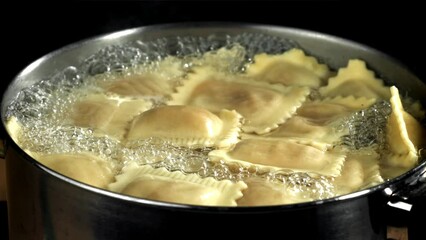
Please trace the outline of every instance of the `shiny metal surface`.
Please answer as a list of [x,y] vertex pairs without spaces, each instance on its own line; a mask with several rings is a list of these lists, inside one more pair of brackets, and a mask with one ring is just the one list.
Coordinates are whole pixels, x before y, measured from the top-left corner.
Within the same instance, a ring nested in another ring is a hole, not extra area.
[[[92,187],[67,178],[42,166],[28,156],[8,137],[6,145],[6,160],[11,239],[131,239],[138,235],[147,238],[162,238],[172,233],[178,236],[194,238],[190,229],[203,229],[212,237],[232,236],[239,237],[249,236],[257,229],[281,229],[289,236],[308,239],[385,239],[385,227],[383,212],[389,197],[382,190],[388,188],[394,191],[417,179],[426,166],[424,162],[415,169],[400,177],[376,187],[337,198],[307,203],[280,206],[243,208],[203,207],[164,203],[128,197]],[[221,36],[245,33],[261,33],[290,39],[297,42],[300,47],[312,55],[319,56],[333,68],[344,66],[349,58],[359,58],[364,60],[390,84],[395,84],[401,89],[402,95],[406,92],[426,104],[426,85],[409,72],[396,61],[384,54],[362,45],[332,36],[302,30],[280,27],[237,24],[212,24],[185,24],[156,26],[127,30],[95,38],[69,46],[50,54],[36,61],[21,72],[5,93],[2,103],[2,119],[4,124],[4,114],[7,106],[20,90],[70,65],[76,65],[81,61],[106,46],[138,40],[152,40],[160,37],[177,36],[208,36],[214,34]],[[275,236],[277,231],[264,231],[264,237]],[[220,226],[220,231],[211,231],[215,226]]]

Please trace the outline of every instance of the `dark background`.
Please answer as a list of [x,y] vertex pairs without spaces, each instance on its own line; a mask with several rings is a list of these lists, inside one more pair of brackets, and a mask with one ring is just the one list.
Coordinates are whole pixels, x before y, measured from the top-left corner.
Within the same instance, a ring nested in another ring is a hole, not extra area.
[[[123,29],[147,25],[166,23],[196,21],[223,21],[244,22],[287,26],[312,30],[327,33],[356,41],[368,45],[386,53],[398,59],[422,79],[426,80],[426,39],[425,34],[426,10],[419,5],[405,1],[397,2],[385,1],[376,3],[357,1],[287,1],[231,2],[227,1],[215,2],[162,2],[158,1],[142,2],[67,2],[57,1],[61,3],[39,3],[9,2],[0,8],[2,50],[0,93],[2,93],[14,76],[28,64],[46,54],[73,42],[101,34]],[[1,221],[5,219],[5,205],[1,202],[0,209]],[[2,234],[6,233],[4,224],[0,228]]]
[[424,58],[426,53],[425,20],[426,11],[418,5],[406,2],[392,3],[386,0],[382,3],[332,1],[287,1],[231,2],[227,1],[213,2],[165,2],[161,1],[141,2],[72,2],[60,3],[12,3],[0,10],[3,28],[2,34],[3,50],[2,72],[5,73],[1,80],[1,92],[15,75],[27,65],[38,58],[56,49],[79,40],[105,33],[128,28],[147,25],[166,23],[194,21],[226,21],[268,24],[302,28],[331,34],[366,44],[384,52],[400,60],[422,79],[426,79],[424,68],[425,62]]

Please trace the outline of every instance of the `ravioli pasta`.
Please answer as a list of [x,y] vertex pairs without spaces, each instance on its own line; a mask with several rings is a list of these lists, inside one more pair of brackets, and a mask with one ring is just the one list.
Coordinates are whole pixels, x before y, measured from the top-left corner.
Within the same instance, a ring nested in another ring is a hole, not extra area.
[[389,88],[384,86],[383,80],[375,78],[374,73],[366,68],[365,62],[358,60],[349,60],[347,68],[339,69],[337,76],[329,79],[328,85],[319,89],[320,93],[324,96],[329,97],[343,96],[343,97],[347,96],[362,97],[380,99],[389,99],[390,95]]
[[68,177],[72,178],[76,180],[99,188],[106,188],[113,180],[114,172],[113,174],[114,167],[111,163],[92,154],[88,153],[80,153],[76,154],[72,153],[64,153],[60,154],[51,154],[45,155],[35,154],[36,159],[48,167]]
[[165,81],[157,78],[151,74],[146,73],[144,74],[133,75],[127,76],[123,76],[118,80],[111,83],[105,84],[104,88],[109,92],[117,94],[123,96],[135,97],[142,96],[156,96],[160,95],[168,94],[172,92],[172,87]]
[[362,150],[360,151],[356,151],[348,154],[345,161],[341,175],[335,178],[335,186],[337,194],[345,194],[350,193],[358,189],[376,185],[384,181],[380,174],[379,167],[379,160],[380,156],[373,150]]
[[247,185],[247,189],[243,190],[243,196],[237,202],[239,206],[254,206],[277,205],[288,204],[309,201],[314,200],[310,198],[303,196],[303,194],[299,192],[293,192],[288,189],[284,184],[280,183],[274,183],[261,178],[250,178],[245,181]]
[[109,185],[109,189],[113,191],[129,195],[155,200],[188,204],[215,206],[236,206],[236,200],[243,196],[241,191],[247,188],[247,185],[243,182],[234,183],[228,180],[218,181],[212,178],[201,178],[195,174],[186,175],[178,171],[170,172],[163,168],[155,169],[148,165],[142,166],[135,164],[131,164],[123,168],[123,173],[115,177],[117,181]]
[[387,141],[389,145],[390,154],[387,158],[387,164],[400,167],[412,167],[417,163],[418,157],[418,149],[426,146],[426,131],[415,118],[406,112],[405,112],[401,102],[398,89],[394,86],[390,88],[392,95],[390,101],[392,108],[392,112],[389,117],[387,124]]
[[191,146],[198,145],[208,147],[214,146],[223,147],[229,146],[237,142],[239,134],[241,116],[235,111],[222,110],[217,116],[210,112],[202,108],[189,106],[164,106],[152,109],[143,113],[136,117],[132,123],[127,136],[127,140],[135,140],[154,137],[170,141],[178,145]]
[[128,123],[137,115],[147,110],[151,107],[151,103],[141,99],[129,99],[117,97],[111,97],[101,94],[97,94],[88,96],[75,104],[71,116],[74,125],[85,127],[89,127],[113,137],[122,138],[126,132],[128,127]]
[[345,156],[338,148],[330,150],[300,143],[291,139],[278,139],[253,138],[251,139],[244,139],[237,143],[233,149],[229,151],[225,150],[213,150],[209,155],[213,161],[223,160],[226,162],[233,162],[245,166],[249,166],[253,165],[266,170],[275,170],[286,169],[295,171],[312,172],[332,176],[338,176],[340,173],[345,157]]
[[184,81],[183,87],[179,87],[176,93],[172,95],[172,100],[167,104],[172,105],[188,105],[202,107],[216,113],[222,109],[235,110],[243,116],[246,122],[242,127],[244,132],[254,132],[259,134],[268,132],[276,127],[292,116],[305,100],[310,91],[308,87],[287,87],[280,85],[272,85],[267,83],[259,82],[218,73],[209,68],[199,68]]
[[340,138],[348,132],[342,130],[342,131],[336,129],[331,126],[318,124],[310,119],[298,116],[295,116],[288,120],[275,130],[266,136],[273,138],[279,138],[283,137],[292,138],[311,139],[316,141],[323,142],[328,144],[332,144],[340,141]]
[[275,55],[259,54],[254,57],[254,64],[249,64],[247,67],[247,75],[257,80],[273,83],[280,83],[286,86],[299,86],[318,87],[322,85],[322,83],[330,74],[329,70],[327,65],[321,64],[313,57],[308,57],[301,49],[292,49],[280,55]]
[[120,96],[129,97],[139,97],[162,96],[167,96],[173,92],[173,80],[181,77],[184,73],[181,62],[176,58],[170,56],[159,62],[154,63],[147,67],[148,70],[141,67],[135,69],[131,69],[118,73],[113,74],[109,73],[105,74],[111,76],[97,76],[96,79],[108,79],[100,84],[107,92],[116,94]]
[[308,139],[329,144],[335,144],[339,142],[341,137],[348,134],[348,129],[338,129],[336,126],[348,116],[356,112],[367,108],[375,102],[375,99],[368,99],[364,97],[356,98],[352,96],[346,97],[340,97],[328,98],[319,101],[305,102],[297,111],[296,115],[291,118],[270,133],[265,135],[269,137],[278,137],[297,138]]
[[356,98],[352,96],[344,97],[339,96],[332,98],[326,98],[322,100],[306,102],[297,110],[297,116],[303,117],[308,119],[311,121],[322,125],[330,123],[336,120],[340,119],[353,113],[367,108],[374,104],[376,100],[374,99],[369,99],[364,97]]
[[[40,128],[38,118],[34,126],[16,116],[7,118],[7,128],[12,137],[29,155],[54,171],[87,184],[130,196],[159,201],[195,205],[218,206],[257,206],[291,204],[338,196],[371,187],[402,174],[417,165],[421,160],[420,151],[426,147],[426,130],[420,123],[425,117],[425,112],[420,103],[410,99],[401,99],[397,87],[387,87],[362,60],[354,59],[336,73],[323,63],[299,49],[291,49],[281,54],[272,55],[260,53],[252,57],[242,46],[236,44],[213,51],[189,56],[169,56],[157,61],[114,72],[106,72],[89,78],[89,89],[79,92],[66,107],[68,111],[57,129],[49,130],[49,134],[66,128],[69,132],[60,132],[58,139],[68,141],[63,150],[51,150],[55,144],[38,145],[47,135],[29,134]],[[81,140],[88,145],[77,144]],[[245,61],[249,56],[253,62]],[[49,123],[57,121],[48,118]],[[78,135],[80,131],[87,135]]]

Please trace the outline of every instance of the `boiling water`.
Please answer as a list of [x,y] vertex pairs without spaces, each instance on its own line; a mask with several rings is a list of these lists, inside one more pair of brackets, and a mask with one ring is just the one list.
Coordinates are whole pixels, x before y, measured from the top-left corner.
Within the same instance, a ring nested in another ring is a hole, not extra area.
[[384,150],[386,147],[385,132],[387,120],[388,117],[391,112],[391,107],[389,102],[381,101],[368,108],[355,113],[348,117],[344,119],[338,129],[349,129],[349,134],[342,137],[342,144],[348,147],[355,149],[360,149],[374,146],[378,150]]
[[[213,65],[218,71],[235,72],[244,71],[244,64],[251,61],[254,55],[260,52],[278,53],[297,46],[294,42],[263,35],[245,34],[218,40],[216,37],[198,38],[159,39],[152,42],[134,42],[124,46],[112,46],[104,49],[85,60],[81,66],[67,68],[63,71],[28,88],[22,90],[15,101],[8,107],[7,117],[15,116],[24,128],[18,140],[22,148],[28,151],[48,154],[55,153],[90,152],[115,163],[117,174],[122,166],[130,162],[141,164],[150,164],[156,167],[165,167],[172,172],[176,170],[188,173],[196,173],[203,177],[213,177],[219,180],[226,179],[236,181],[258,176],[282,184],[288,190],[300,193],[307,198],[322,199],[334,196],[332,178],[304,173],[280,172],[264,172],[254,167],[229,166],[221,162],[215,163],[208,161],[209,148],[196,149],[175,146],[168,142],[155,139],[140,140],[124,145],[119,141],[109,137],[96,135],[92,129],[79,127],[72,125],[69,114],[70,107],[79,99],[88,94],[101,92],[100,84],[110,81],[116,72],[131,74],[158,70],[160,62],[170,55],[177,56],[179,60],[173,63],[177,68],[172,73],[165,73],[171,86],[181,85],[179,79],[195,66],[202,65]],[[389,102],[379,102],[370,108],[354,114],[343,121],[336,123],[336,128],[349,128],[349,135],[343,137],[342,144],[357,149],[373,146],[384,148],[384,130],[387,117],[390,112]],[[165,104],[167,97],[147,96],[154,106]],[[224,47],[231,49],[224,54],[215,51],[210,57],[200,58],[204,53]],[[315,99],[319,96],[314,92],[310,97]]]

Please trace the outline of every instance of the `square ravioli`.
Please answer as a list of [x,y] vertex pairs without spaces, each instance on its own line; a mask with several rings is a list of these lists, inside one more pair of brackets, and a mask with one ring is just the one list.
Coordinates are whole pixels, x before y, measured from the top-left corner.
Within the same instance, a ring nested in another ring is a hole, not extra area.
[[108,186],[110,190],[128,195],[154,200],[187,204],[214,206],[237,206],[236,200],[242,197],[242,190],[246,189],[247,185],[241,181],[235,183],[228,180],[219,181],[212,178],[202,178],[195,174],[185,174],[178,171],[170,172],[164,168],[160,168],[156,169],[148,165],[138,166],[135,162],[124,167],[121,174],[116,176],[116,181]]
[[131,121],[134,117],[152,107],[152,103],[142,99],[124,98],[116,96],[109,96],[102,94],[92,94],[78,101],[72,106],[71,119],[72,123],[81,127],[93,128],[97,132],[111,136],[119,139],[123,138],[128,128]]
[[241,122],[241,116],[235,111],[222,110],[216,115],[205,109],[199,107],[187,106],[161,106],[142,113],[134,119],[126,137],[128,141],[150,138],[158,138],[169,141],[174,144],[181,146],[210,147],[228,147],[237,142],[240,130]]
[[52,169],[66,176],[81,182],[100,188],[106,188],[113,180],[115,166],[110,162],[90,153],[68,153],[46,154],[33,153],[32,156],[43,164]]
[[[122,64],[113,59],[128,54],[120,48],[110,56],[102,52],[108,59],[108,63],[88,61],[87,74],[67,70],[52,82],[47,79],[40,82],[40,86],[52,89],[52,98],[48,99],[44,92],[38,92],[38,86],[26,88],[10,107],[10,114],[6,115],[8,133],[27,154],[53,170],[84,183],[134,197],[174,203],[213,206],[260,206],[289,204],[326,199],[371,187],[407,172],[421,162],[426,144],[426,132],[424,127],[425,111],[417,100],[400,97],[397,87],[389,87],[361,60],[353,59],[336,72],[309,54],[309,49],[294,49],[274,54],[260,53],[256,41],[251,44],[255,49],[248,48],[236,42],[222,47],[220,40],[213,46],[205,46],[202,38],[190,39],[204,45],[199,48],[188,48],[183,37],[180,45],[169,48],[169,41],[155,42],[155,46],[137,42],[137,49],[132,48],[133,61]],[[76,78],[79,84],[69,86],[68,77]],[[154,48],[155,55],[144,52]],[[172,50],[174,55],[162,52]]]
[[347,67],[339,69],[337,76],[333,77],[328,80],[328,85],[320,88],[319,90],[322,96],[327,97],[346,96],[363,97],[381,99],[389,99],[390,95],[389,87],[385,87],[383,80],[376,78],[373,71],[368,70],[364,61],[356,59],[352,59],[354,60],[349,60]]
[[278,139],[255,137],[241,140],[232,149],[228,150],[221,149],[212,151],[208,154],[211,160],[216,162],[223,161],[226,163],[234,163],[246,167],[254,166],[267,171],[288,170],[298,172],[310,172],[330,176],[339,176],[345,159],[345,153],[338,148],[328,149],[324,144],[304,144],[292,139]]
[[284,183],[276,183],[269,181],[265,179],[257,178],[250,178],[244,181],[247,185],[247,189],[243,190],[243,197],[238,200],[237,201],[238,206],[256,206],[275,205],[290,204],[308,201],[314,200],[311,198],[307,197],[302,193],[289,190]]
[[306,56],[302,50],[298,49],[292,49],[280,55],[259,54],[254,56],[254,64],[247,64],[247,76],[259,81],[265,81],[271,83],[279,83],[288,86],[306,86],[316,88],[320,87],[329,76],[330,72],[327,65],[318,63],[317,59]]
[[249,79],[218,73],[209,68],[197,68],[193,74],[190,74],[182,86],[177,89],[177,93],[172,94],[172,100],[167,104],[172,105],[188,105],[202,107],[216,113],[223,109],[235,110],[243,116],[245,121],[241,129],[245,132],[254,132],[260,134],[268,132],[277,127],[287,119],[291,117],[306,99],[311,90],[307,87],[287,87],[277,84],[273,85],[265,82],[254,81]]
[[379,160],[380,156],[373,150],[365,149],[363,150],[353,151],[348,153],[344,164],[342,172],[340,176],[336,177],[334,182],[336,194],[340,195],[350,193],[363,188],[380,184],[384,181],[380,174],[379,167]]

